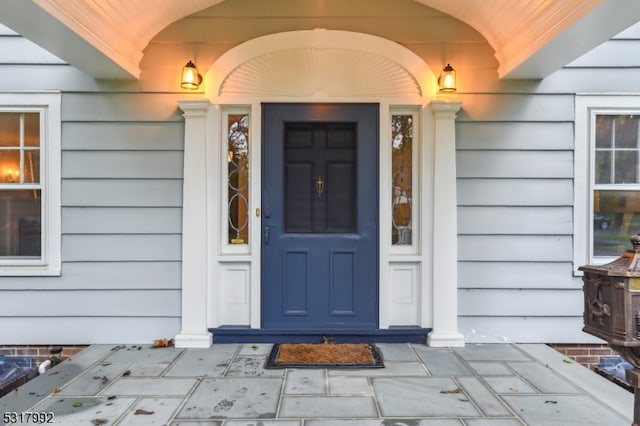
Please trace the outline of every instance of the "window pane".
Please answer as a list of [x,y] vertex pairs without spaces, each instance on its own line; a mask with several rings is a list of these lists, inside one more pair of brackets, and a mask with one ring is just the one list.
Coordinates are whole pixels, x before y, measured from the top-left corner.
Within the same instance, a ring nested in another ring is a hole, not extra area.
[[616,116],[615,121],[615,144],[616,148],[637,148],[638,128],[638,117],[625,115],[626,116]]
[[640,191],[617,191],[595,190],[594,195],[594,211],[593,222],[594,256],[618,256],[628,248],[629,235],[640,232],[640,196]]
[[596,151],[595,181],[596,184],[608,184],[612,183],[611,170],[612,172],[611,163],[611,151]]
[[637,151],[615,151],[615,179],[614,183],[637,183],[638,152]]
[[41,255],[41,199],[39,190],[21,190],[17,191],[3,190],[0,193],[0,257],[37,257]]
[[18,147],[20,144],[20,114],[16,113],[0,113],[0,147]]
[[40,154],[39,150],[26,150],[24,154],[24,183],[39,183],[40,179]]
[[24,145],[31,147],[40,147],[40,122],[39,113],[24,113],[24,139],[25,137]]
[[228,171],[228,243],[233,244],[248,244],[249,238],[249,214],[248,209],[249,201],[249,153],[248,149],[249,139],[249,114],[230,114],[227,121],[228,129],[228,149],[227,153]]
[[20,183],[20,150],[14,150],[0,149],[0,183]]
[[600,115],[596,117],[596,148],[612,148],[612,128],[613,116]]
[[392,245],[410,245],[412,241],[412,169],[413,115],[392,115],[392,133],[391,137],[392,151]]

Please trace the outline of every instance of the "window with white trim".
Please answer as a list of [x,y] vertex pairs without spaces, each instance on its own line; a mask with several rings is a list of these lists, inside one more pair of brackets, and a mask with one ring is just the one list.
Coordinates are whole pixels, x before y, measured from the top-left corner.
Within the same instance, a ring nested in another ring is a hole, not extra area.
[[0,94],[0,275],[60,275],[60,270],[60,126],[60,95],[56,93]]
[[630,248],[629,237],[633,234],[640,232],[640,96],[595,96],[576,96],[575,184],[574,229],[574,268],[587,264],[599,264],[611,261]]

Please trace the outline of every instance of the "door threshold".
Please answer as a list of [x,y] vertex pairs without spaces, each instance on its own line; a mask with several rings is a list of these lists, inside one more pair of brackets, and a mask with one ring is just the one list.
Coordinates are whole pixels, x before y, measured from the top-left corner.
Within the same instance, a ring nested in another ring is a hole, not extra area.
[[266,329],[254,329],[246,327],[229,326],[208,329],[213,335],[213,343],[321,343],[327,340],[333,343],[413,343],[426,344],[427,336],[431,329],[416,327],[397,327],[386,329],[360,330],[356,329],[344,330],[322,329],[280,329],[276,330]]

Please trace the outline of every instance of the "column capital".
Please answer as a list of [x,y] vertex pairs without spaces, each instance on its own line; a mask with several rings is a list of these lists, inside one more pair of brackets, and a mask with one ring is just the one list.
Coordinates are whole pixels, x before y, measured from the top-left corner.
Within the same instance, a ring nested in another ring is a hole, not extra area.
[[203,98],[192,98],[188,99],[180,99],[177,101],[180,108],[183,112],[183,117],[191,116],[195,116],[202,115],[206,114],[209,109],[211,105],[209,99]]
[[460,109],[463,102],[458,100],[444,99],[435,99],[431,101],[429,105],[435,116],[443,118],[449,117],[455,119],[457,113]]

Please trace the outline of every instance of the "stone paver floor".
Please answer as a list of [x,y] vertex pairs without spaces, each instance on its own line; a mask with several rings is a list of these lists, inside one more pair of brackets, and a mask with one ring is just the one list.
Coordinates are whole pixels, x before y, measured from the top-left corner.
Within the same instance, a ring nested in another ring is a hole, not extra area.
[[137,425],[306,426],[351,425],[359,426],[426,425],[508,426],[525,425],[629,425],[633,412],[633,399],[630,393],[575,363],[569,363],[558,353],[543,345],[491,344],[439,349],[413,344],[379,344],[385,363],[385,369],[264,369],[263,365],[271,348],[270,344],[218,344],[206,349],[151,348],[135,345],[94,345],[18,389],[0,400],[0,413],[52,412],[54,425]]

